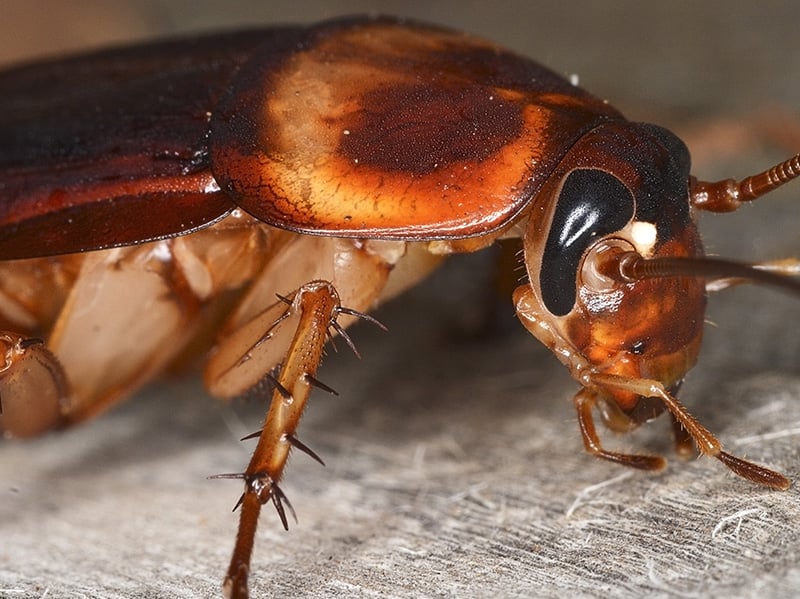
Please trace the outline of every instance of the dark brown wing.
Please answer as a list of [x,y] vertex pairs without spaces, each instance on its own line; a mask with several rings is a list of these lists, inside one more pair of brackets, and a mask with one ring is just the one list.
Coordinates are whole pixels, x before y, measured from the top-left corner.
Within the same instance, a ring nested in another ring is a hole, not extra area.
[[279,227],[312,233],[414,239],[474,236],[498,228],[522,210],[575,140],[604,120],[620,117],[613,109],[539,65],[475,38],[433,27],[387,20],[349,19],[306,29],[288,28],[236,33],[124,48],[17,68],[0,74],[0,260],[99,249],[187,233],[215,221],[233,208],[230,198],[258,218]]
[[216,103],[239,66],[266,40],[285,45],[295,30],[279,29],[235,33],[121,48],[59,60],[37,63],[0,72],[0,260],[82,251],[141,242],[186,233],[206,225],[227,214],[233,206],[227,196],[219,191],[208,167],[208,123]]
[[308,29],[295,50],[255,57],[243,68],[212,118],[212,159],[215,178],[247,212],[275,226],[313,234],[408,239],[471,237],[497,229],[521,212],[574,142],[588,131],[607,120],[621,118],[615,110],[544,67],[474,37],[434,27],[386,19],[348,19]]

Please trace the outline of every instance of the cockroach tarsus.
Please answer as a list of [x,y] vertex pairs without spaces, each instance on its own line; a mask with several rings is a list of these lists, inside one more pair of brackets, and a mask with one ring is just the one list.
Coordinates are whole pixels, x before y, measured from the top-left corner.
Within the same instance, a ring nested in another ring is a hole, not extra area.
[[507,237],[521,238],[525,277],[513,293],[514,310],[525,328],[555,354],[581,386],[573,399],[582,440],[589,454],[633,468],[658,471],[667,463],[661,456],[605,450],[595,427],[595,413],[610,430],[625,432],[668,411],[678,453],[713,456],[738,475],[766,487],[788,489],[784,475],[734,456],[675,397],[700,350],[707,292],[743,282],[773,285],[800,295],[797,259],[747,265],[705,257],[694,217],[696,211],[729,212],[800,176],[800,154],[743,181],[701,182],[690,175],[689,151],[675,135],[655,125],[629,122],[614,108],[540,65],[475,37],[432,26],[384,18],[348,18],[306,27],[285,27],[133,46],[0,71],[0,331],[0,423],[8,436],[26,437],[92,417],[188,356],[208,354],[203,381],[213,396],[232,399],[259,385],[272,400],[257,440],[251,461],[242,473],[215,476],[243,481],[239,530],[223,589],[230,597],[247,597],[250,562],[261,505],[272,502],[285,529],[294,510],[280,486],[288,454],[295,448],[322,464],[322,458],[296,436],[298,424],[313,387],[336,393],[315,377],[326,344],[336,336],[358,353],[346,330],[358,318],[380,324],[366,312],[425,278],[448,254],[477,251]]

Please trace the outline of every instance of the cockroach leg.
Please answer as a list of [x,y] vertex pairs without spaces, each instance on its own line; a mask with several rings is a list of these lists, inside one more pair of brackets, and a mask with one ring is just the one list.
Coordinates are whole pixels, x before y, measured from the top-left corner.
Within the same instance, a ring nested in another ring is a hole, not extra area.
[[295,435],[287,435],[287,439],[293,447],[305,453],[310,457],[319,463],[320,465],[325,466],[325,464],[321,457],[309,447],[298,439]]
[[721,450],[715,457],[718,459],[736,474],[752,482],[780,490],[787,490],[791,485],[791,481],[783,475],[777,472],[770,470],[748,461],[742,459]]
[[0,332],[0,429],[10,436],[21,438],[34,436],[63,423],[65,411],[70,398],[70,388],[61,363],[40,339],[29,338],[10,332]]
[[717,438],[693,417],[683,405],[664,388],[663,384],[655,380],[643,379],[633,379],[611,374],[593,374],[591,378],[592,382],[605,389],[624,391],[635,393],[643,397],[656,397],[662,400],[669,411],[686,431],[688,435],[692,438],[698,449],[704,455],[715,456],[720,452],[721,446]]
[[275,295],[279,300],[287,305],[291,306],[292,304],[292,299],[293,298],[282,295],[283,294],[276,293]]
[[592,413],[592,409],[596,401],[596,393],[591,390],[584,388],[575,395],[574,400],[577,411],[579,427],[586,451],[594,456],[623,465],[643,470],[654,471],[663,469],[666,465],[666,460],[660,456],[636,454],[627,454],[609,451],[603,448],[596,431]]
[[692,439],[701,454],[716,458],[741,477],[764,486],[783,490],[788,489],[791,483],[784,475],[734,456],[722,450],[721,442],[691,415],[686,408],[657,381],[646,379],[633,379],[611,374],[592,374],[589,379],[599,388],[613,392],[614,390],[635,393],[643,397],[655,397],[661,400],[674,418]]
[[379,320],[369,314],[360,311],[345,307],[340,307],[338,311],[339,313],[348,315],[353,316],[357,318],[371,323],[378,327],[383,331],[388,332],[388,328]]
[[268,380],[273,389],[279,393],[284,399],[291,399],[292,395],[291,392],[282,385],[276,376],[271,373],[268,373],[265,378]]
[[345,342],[350,349],[356,357],[361,358],[361,356],[351,338],[344,328],[340,325],[334,320],[332,320],[330,326]]
[[678,419],[670,413],[675,449],[676,453],[682,458],[686,458],[687,459],[693,456],[695,452],[695,446],[691,436]]
[[336,390],[307,373],[306,373],[305,377],[308,383],[313,386],[322,390],[334,396],[338,396],[339,394]]
[[341,329],[335,320],[342,311],[336,289],[327,281],[315,281],[302,286],[292,297],[290,305],[286,309],[297,322],[295,332],[279,374],[274,377],[271,403],[252,458],[245,472],[240,476],[245,482],[244,494],[238,505],[241,509],[239,529],[233,555],[224,585],[226,596],[239,599],[247,596],[247,580],[258,517],[262,505],[269,501],[275,506],[284,527],[288,528],[285,505],[294,516],[294,511],[279,485],[290,450],[295,447],[306,453],[318,462],[323,463],[318,455],[297,439],[296,430],[312,388],[316,385],[314,376],[321,361],[329,328]]
[[[377,319],[368,314],[350,308],[342,307],[337,308],[337,314],[345,314],[371,323],[377,326],[384,331],[388,331],[387,327]],[[342,338],[356,357],[361,358],[360,354],[351,338],[343,326],[335,320],[331,320],[330,329]],[[334,390],[310,376],[309,382],[315,386],[319,386],[325,390],[334,394],[339,395]],[[328,335],[328,339],[334,347],[333,342],[334,335],[329,330]]]
[[240,441],[244,441],[258,438],[261,434],[261,430],[257,430],[259,431],[254,431],[254,432],[244,436],[239,439]]
[[248,599],[248,581],[250,562],[261,505],[260,498],[254,493],[244,492],[236,506],[240,508],[240,518],[234,552],[223,586],[223,594],[230,599]]

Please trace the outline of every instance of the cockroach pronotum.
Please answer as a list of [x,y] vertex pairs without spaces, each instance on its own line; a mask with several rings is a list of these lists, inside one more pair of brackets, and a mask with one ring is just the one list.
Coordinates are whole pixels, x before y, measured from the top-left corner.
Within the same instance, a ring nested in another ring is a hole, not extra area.
[[732,211],[800,175],[800,155],[740,181],[701,182],[690,175],[689,151],[675,135],[656,125],[628,122],[617,110],[544,67],[475,37],[433,26],[384,18],[347,18],[311,26],[247,31],[120,48],[13,68],[0,73],[0,313],[2,428],[9,437],[26,437],[91,418],[189,354],[209,353],[204,379],[210,394],[229,399],[265,383],[272,400],[251,461],[243,472],[219,477],[243,480],[238,537],[223,588],[229,597],[247,597],[251,553],[261,505],[272,503],[286,527],[288,502],[279,485],[291,449],[319,458],[295,433],[312,387],[333,391],[315,377],[327,339],[336,335],[352,347],[346,328],[357,319],[377,322],[366,312],[424,278],[448,254],[477,251],[505,238],[521,238],[526,276],[512,296],[523,327],[554,352],[581,386],[573,400],[585,449],[594,456],[643,470],[660,470],[666,463],[663,457],[605,450],[595,429],[594,412],[613,431],[627,431],[668,411],[678,452],[713,456],[738,475],[768,488],[787,489],[787,477],[726,452],[717,438],[687,412],[675,395],[700,350],[707,290],[750,280],[800,293],[797,260],[747,265],[704,256],[693,213]]

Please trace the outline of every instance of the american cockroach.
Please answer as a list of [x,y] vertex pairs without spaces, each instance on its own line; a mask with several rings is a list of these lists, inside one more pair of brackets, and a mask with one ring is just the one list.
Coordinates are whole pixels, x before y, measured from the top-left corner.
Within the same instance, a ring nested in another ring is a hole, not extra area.
[[677,451],[714,456],[739,476],[770,488],[788,489],[787,477],[724,451],[718,439],[689,414],[675,396],[700,349],[707,290],[750,280],[800,293],[796,260],[746,265],[704,256],[694,213],[732,211],[800,175],[800,155],[741,181],[704,182],[691,177],[689,151],[675,135],[656,125],[629,122],[616,109],[542,66],[475,37],[429,25],[382,18],[348,18],[306,27],[264,29],[114,49],[10,69],[0,73],[0,318],[2,427],[8,436],[24,437],[87,420],[186,357],[208,352],[204,381],[212,395],[231,399],[262,383],[272,398],[251,462],[243,472],[217,477],[243,480],[239,531],[223,589],[231,597],[245,597],[257,521],[262,504],[273,503],[285,528],[292,509],[279,485],[292,448],[321,460],[295,433],[312,388],[334,391],[315,377],[326,342],[336,335],[355,350],[346,328],[357,319],[376,322],[367,312],[427,276],[448,254],[478,251],[504,238],[521,238],[526,276],[512,296],[522,326],[553,351],[581,386],[574,398],[584,448],[595,456],[646,471],[664,468],[664,457],[606,451],[595,429],[594,413],[613,431],[627,431],[667,411],[672,419]]

